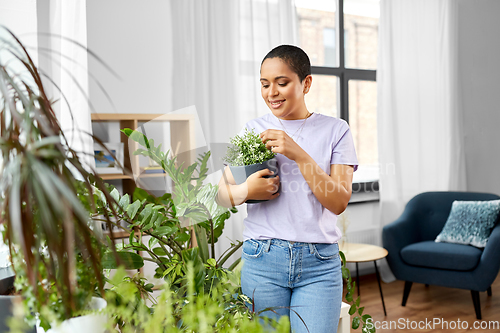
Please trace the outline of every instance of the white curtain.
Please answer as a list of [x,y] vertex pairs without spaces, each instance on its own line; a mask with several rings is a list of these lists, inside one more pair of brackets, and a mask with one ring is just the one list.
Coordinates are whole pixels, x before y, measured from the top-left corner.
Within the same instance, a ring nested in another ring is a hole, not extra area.
[[462,126],[460,122],[460,110],[457,69],[457,2],[453,0],[382,0],[379,33],[379,51],[377,76],[378,94],[378,120],[379,160],[381,165],[380,188],[381,222],[382,226],[395,220],[402,213],[404,206],[413,196],[424,191],[449,190],[465,190],[465,165]]
[[54,105],[54,109],[71,147],[78,152],[81,159],[87,166],[94,167],[93,148],[93,139],[87,134],[92,132],[89,106],[88,101],[88,71],[86,9],[86,0],[41,0],[37,2],[38,29],[39,67],[54,82],[45,79],[44,84],[51,97],[59,101]]
[[[259,71],[262,58],[275,46],[286,43],[295,44],[295,14],[292,0],[216,0],[208,1],[185,0],[171,2],[172,14],[174,66],[173,71],[173,109],[176,110],[195,105],[203,133],[196,133],[198,142],[206,142],[213,153],[220,153],[221,147],[244,126],[245,122],[269,112],[260,95]],[[243,220],[246,215],[246,206],[238,206],[239,212],[226,222],[224,233],[217,244],[216,250],[220,255],[220,250],[226,249],[231,240],[242,240]],[[214,170],[223,166],[219,159],[220,154],[213,154]],[[220,171],[212,176],[212,181],[218,181],[221,175]]]

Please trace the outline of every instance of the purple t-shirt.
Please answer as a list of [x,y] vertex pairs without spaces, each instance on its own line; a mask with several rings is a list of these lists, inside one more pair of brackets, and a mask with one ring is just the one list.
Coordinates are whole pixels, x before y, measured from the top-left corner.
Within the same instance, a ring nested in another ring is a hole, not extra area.
[[[245,228],[243,234],[244,240],[251,239],[257,239],[262,240],[276,238],[291,241],[314,243],[335,243],[341,238],[341,233],[336,224],[337,216],[323,206],[317,199],[302,175],[295,161],[289,159],[281,154],[277,154],[280,179],[280,194],[276,199],[260,203],[247,204],[248,215],[244,220]],[[285,130],[289,136],[293,136],[294,141],[312,157],[321,169],[330,175],[330,165],[335,164],[353,165],[356,171],[358,163],[351,133],[348,125],[344,120],[316,113],[312,114],[304,124],[304,119],[294,120],[280,120],[271,113],[247,122],[239,134],[243,133],[245,129],[255,129],[255,132],[260,133],[267,129]]]

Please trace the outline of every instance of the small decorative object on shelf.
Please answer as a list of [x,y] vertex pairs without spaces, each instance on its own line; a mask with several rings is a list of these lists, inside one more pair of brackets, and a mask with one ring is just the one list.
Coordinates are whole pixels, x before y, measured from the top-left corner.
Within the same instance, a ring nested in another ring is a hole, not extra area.
[[[123,171],[116,163],[117,160],[123,167],[123,143],[104,143],[107,150],[99,144],[94,144],[94,154],[96,167],[96,171],[100,174],[123,174]],[[116,160],[112,157],[116,155]]]
[[[273,175],[267,176],[264,178],[277,177],[279,169],[275,153],[268,149],[266,147],[257,133],[253,129],[251,130],[246,129],[242,136],[237,135],[230,139],[230,146],[227,151],[223,161],[229,165],[232,174],[237,184],[243,184],[250,175],[256,172],[264,169],[268,169],[273,172]],[[246,203],[258,203],[268,200],[247,200]]]

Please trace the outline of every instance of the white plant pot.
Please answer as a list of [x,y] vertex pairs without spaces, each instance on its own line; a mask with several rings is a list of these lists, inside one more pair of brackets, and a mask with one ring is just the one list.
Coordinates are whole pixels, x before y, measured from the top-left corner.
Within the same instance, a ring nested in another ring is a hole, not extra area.
[[[63,321],[60,325],[53,327],[46,332],[45,330],[37,325],[36,329],[37,333],[104,333],[106,330],[106,326],[108,319],[105,315],[101,314],[91,314],[87,315],[73,318]],[[103,309],[107,306],[107,302],[104,299],[100,298],[93,297],[90,304],[89,303],[89,308],[93,310],[99,310]]]

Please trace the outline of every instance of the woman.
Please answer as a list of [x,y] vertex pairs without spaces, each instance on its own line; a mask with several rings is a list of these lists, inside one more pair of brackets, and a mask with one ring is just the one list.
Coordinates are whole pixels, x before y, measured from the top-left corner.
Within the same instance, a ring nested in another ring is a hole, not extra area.
[[337,215],[345,210],[352,192],[352,175],[358,164],[349,125],[343,120],[307,111],[304,98],[311,87],[312,81],[309,58],[302,49],[289,45],[281,45],[270,51],[261,63],[261,94],[271,113],[246,123],[245,128],[256,130],[267,147],[278,155],[279,176],[272,178],[262,178],[273,173],[267,169],[254,173],[242,185],[237,185],[227,167],[219,184],[219,202],[226,207],[236,206],[250,199],[269,201],[247,205],[248,215],[245,219],[244,244],[242,250],[243,267],[241,274],[242,292],[254,300],[255,311],[274,307],[277,314],[267,310],[264,314],[268,316],[289,315],[293,332],[307,332],[302,319],[311,333],[335,332],[338,325],[342,296],[341,262],[337,243],[342,235],[336,225]]

